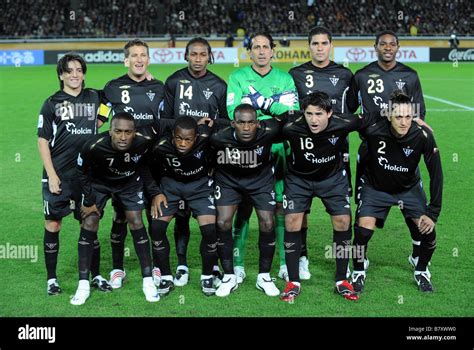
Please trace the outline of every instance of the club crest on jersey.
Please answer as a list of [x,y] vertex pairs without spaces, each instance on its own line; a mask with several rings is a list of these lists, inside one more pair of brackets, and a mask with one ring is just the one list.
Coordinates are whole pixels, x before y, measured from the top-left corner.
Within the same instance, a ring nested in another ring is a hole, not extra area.
[[196,159],[201,159],[203,152],[204,151],[199,151],[195,153],[194,152],[194,157],[198,158]]
[[276,94],[280,92],[280,88],[278,86],[274,86],[270,88],[272,92],[272,95]]
[[154,98],[156,93],[151,92],[147,92],[146,95],[149,97],[150,101],[153,101]]
[[405,87],[406,82],[399,80],[400,81],[396,81],[396,86],[397,84],[398,89],[403,90],[404,85]]
[[408,157],[412,154],[413,150],[414,149],[408,148],[403,148],[404,153],[406,157]]
[[338,141],[339,137],[334,137],[333,135],[330,139],[329,137],[328,140],[333,146],[336,145],[337,141]]
[[338,84],[339,78],[333,77],[332,77],[330,78],[329,79],[333,85],[334,86],[336,86],[337,82]]
[[139,159],[140,161],[141,155],[137,155],[137,154],[134,156],[130,158],[136,163],[138,163]]
[[257,147],[259,148],[255,149],[255,153],[260,156],[261,156],[263,152],[264,146],[260,146],[262,147]]
[[203,90],[203,93],[206,99],[206,100],[210,100],[208,99],[212,96],[213,92],[208,89],[207,90]]

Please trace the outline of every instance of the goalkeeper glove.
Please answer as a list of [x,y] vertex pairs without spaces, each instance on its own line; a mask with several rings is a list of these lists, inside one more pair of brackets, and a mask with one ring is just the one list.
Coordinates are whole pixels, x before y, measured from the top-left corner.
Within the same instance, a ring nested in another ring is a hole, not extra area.
[[295,104],[297,100],[297,96],[294,92],[290,91],[285,91],[281,93],[273,95],[271,98],[276,102],[280,103],[286,106],[291,107]]
[[265,98],[262,94],[255,90],[255,89],[251,84],[249,87],[250,94],[244,95],[241,101],[243,103],[247,103],[252,105],[256,110],[261,109],[259,110],[265,111],[269,110],[270,106],[274,102],[272,98]]

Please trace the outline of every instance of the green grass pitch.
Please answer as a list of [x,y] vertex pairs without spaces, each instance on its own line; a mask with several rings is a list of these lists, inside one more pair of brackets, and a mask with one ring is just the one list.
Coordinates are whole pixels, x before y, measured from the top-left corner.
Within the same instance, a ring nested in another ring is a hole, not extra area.
[[[318,199],[314,201],[309,225],[308,242],[312,279],[302,283],[302,293],[292,305],[266,296],[255,288],[257,269],[257,224],[254,215],[252,219],[246,259],[247,279],[238,290],[227,298],[205,297],[199,288],[200,262],[198,243],[200,239],[196,224],[192,223],[192,235],[189,249],[190,283],[154,304],[146,303],[141,289],[141,275],[131,239],[128,234],[126,245],[129,253],[124,260],[129,279],[123,288],[108,294],[93,291],[85,306],[75,307],[68,303],[77,286],[77,251],[78,225],[71,216],[64,219],[60,240],[61,244],[58,267],[58,277],[64,293],[56,297],[47,297],[46,290],[44,259],[42,251],[43,223],[41,188],[41,163],[37,149],[36,129],[38,112],[44,99],[59,89],[54,66],[28,67],[0,67],[0,101],[1,106],[0,129],[0,208],[1,214],[0,249],[15,245],[32,245],[38,248],[38,261],[1,256],[0,261],[1,280],[0,297],[0,316],[186,316],[409,316],[474,316],[472,289],[472,278],[474,237],[471,220],[473,202],[474,140],[474,64],[460,63],[457,68],[448,63],[410,64],[418,71],[425,95],[457,104],[453,105],[426,97],[428,123],[433,127],[442,158],[445,178],[443,209],[437,226],[438,246],[431,264],[432,280],[437,292],[427,296],[417,291],[407,259],[411,249],[411,237],[397,208],[393,208],[384,229],[376,231],[369,248],[370,265],[365,291],[358,302],[349,302],[333,293],[334,260],[324,258],[325,246],[332,244],[332,231],[329,218]],[[120,65],[94,65],[90,64],[86,81],[88,87],[102,88],[107,81],[125,73],[125,68]],[[111,253],[109,239],[111,223],[111,209],[109,204],[99,231],[102,248],[102,274],[107,277],[111,267]],[[163,80],[182,65],[152,66],[149,70],[158,78]],[[234,67],[230,65],[214,65],[210,69],[226,79]],[[359,140],[357,135],[351,135],[351,162],[354,170],[356,150]],[[172,267],[176,266],[173,238],[170,231]],[[276,276],[278,269],[278,259],[275,255],[272,274]],[[425,167],[421,165],[426,189],[429,181]],[[288,70],[291,64],[280,64],[280,68]],[[279,279],[277,285],[281,290],[285,284]],[[350,65],[353,72],[362,66]]]

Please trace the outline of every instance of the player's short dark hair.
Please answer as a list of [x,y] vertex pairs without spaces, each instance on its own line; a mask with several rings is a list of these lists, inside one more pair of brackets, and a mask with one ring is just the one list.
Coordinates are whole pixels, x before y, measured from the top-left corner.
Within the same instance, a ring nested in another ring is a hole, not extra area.
[[390,30],[385,30],[381,32],[380,32],[376,35],[375,44],[375,46],[377,46],[381,37],[385,35],[390,35],[394,37],[395,37],[397,45],[399,45],[399,41],[398,37],[396,33]]
[[[57,66],[57,71],[58,79],[60,83],[60,88],[63,89],[64,87],[64,82],[60,79],[60,75],[64,73],[69,71],[68,63],[72,61],[78,61],[80,64],[84,75],[85,75],[87,70],[87,66],[85,61],[82,56],[74,52],[68,52],[58,61]],[[84,88],[85,84],[84,80],[82,83],[82,87]]]
[[144,41],[138,38],[137,38],[128,42],[124,47],[124,53],[126,58],[129,56],[130,52],[130,48],[134,46],[142,46],[146,47],[147,51],[147,55],[149,56],[149,48],[148,44]]
[[315,91],[304,98],[301,104],[302,111],[306,110],[309,105],[315,106],[320,108],[324,110],[328,113],[332,110],[332,105],[329,95],[321,91]]
[[196,37],[192,39],[187,43],[185,51],[185,60],[188,61],[189,49],[190,46],[194,44],[199,43],[204,45],[208,47],[208,54],[210,58],[209,59],[209,64],[213,64],[214,62],[214,57],[213,55],[211,46],[209,42],[205,39],[201,37]]
[[308,44],[311,44],[312,37],[315,35],[322,34],[326,34],[329,40],[329,42],[332,42],[332,34],[327,28],[320,26],[316,26],[318,27],[313,27],[310,31],[308,35]]
[[181,116],[176,119],[174,126],[174,131],[178,128],[185,130],[194,130],[197,134],[198,126],[197,121],[193,118],[189,116]]
[[256,117],[256,111],[254,107],[252,105],[243,103],[237,106],[234,110],[234,121],[236,118],[238,112],[239,114],[244,111],[253,113]]
[[114,114],[111,121],[111,127],[114,120],[125,120],[132,121],[134,126],[134,130],[136,127],[136,122],[133,116],[133,115],[128,112],[121,112]]
[[267,32],[257,32],[253,34],[252,34],[249,40],[249,45],[247,46],[247,50],[251,50],[252,48],[252,43],[254,38],[258,36],[262,36],[267,38],[269,40],[271,49],[275,48],[276,44],[275,45],[272,35]]
[[403,91],[397,89],[392,92],[389,99],[392,105],[397,104],[410,104],[412,103],[411,99],[412,98]]

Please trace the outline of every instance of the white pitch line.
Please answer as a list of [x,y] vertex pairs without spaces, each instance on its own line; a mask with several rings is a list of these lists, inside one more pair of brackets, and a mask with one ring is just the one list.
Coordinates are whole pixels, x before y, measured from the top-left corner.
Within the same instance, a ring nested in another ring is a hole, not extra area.
[[463,109],[441,109],[433,108],[429,108],[428,107],[427,112],[470,112],[469,110]]
[[424,95],[424,97],[440,102],[450,105],[463,108],[463,109],[471,111],[474,111],[474,108],[464,105],[456,103],[450,101],[435,97],[427,95]]

